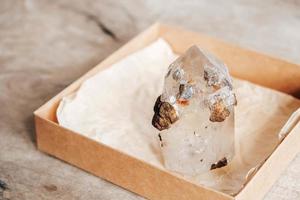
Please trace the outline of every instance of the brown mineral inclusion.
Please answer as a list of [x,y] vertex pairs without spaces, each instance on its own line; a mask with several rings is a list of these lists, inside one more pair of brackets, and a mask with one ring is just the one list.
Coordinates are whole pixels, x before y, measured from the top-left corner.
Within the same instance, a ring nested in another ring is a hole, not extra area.
[[160,99],[161,96],[159,96],[156,101],[154,107],[154,113],[155,111],[152,121],[152,125],[156,128],[161,131],[161,130],[168,129],[170,126],[172,124],[178,120],[178,117],[176,111],[172,105],[167,102],[162,102]]
[[219,101],[210,106],[211,114],[209,119],[211,120],[209,121],[216,122],[221,122],[225,120],[230,114],[230,112],[227,108],[222,101]]
[[218,161],[218,162],[211,165],[211,170],[223,167],[227,165],[227,160],[225,156],[224,158]]

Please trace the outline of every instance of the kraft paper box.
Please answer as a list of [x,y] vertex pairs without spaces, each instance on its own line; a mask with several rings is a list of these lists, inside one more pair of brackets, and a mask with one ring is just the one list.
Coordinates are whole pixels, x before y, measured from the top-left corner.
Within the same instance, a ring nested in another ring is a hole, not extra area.
[[280,174],[299,151],[300,139],[296,134],[300,134],[300,123],[296,124],[285,139],[280,143],[255,174],[247,182],[242,190],[237,194],[233,196],[211,189],[185,179],[180,176],[161,169],[147,163],[117,150],[60,126],[57,121],[56,114],[56,110],[61,99],[77,90],[83,82],[93,75],[110,66],[130,54],[150,44],[158,38],[163,38],[171,45],[173,50],[179,54],[183,53],[187,48],[194,44],[198,44],[202,47],[210,51],[223,60],[229,67],[230,73],[235,77],[253,82],[257,84],[297,96],[300,91],[300,66],[251,51],[240,48],[197,33],[190,32],[176,27],[172,27],[160,24],[155,24],[128,43],[90,71],[72,84],[36,111],[35,112],[36,132],[38,149],[65,161],[82,169],[136,193],[149,199],[178,199],[182,200],[203,199],[261,199],[276,180]]

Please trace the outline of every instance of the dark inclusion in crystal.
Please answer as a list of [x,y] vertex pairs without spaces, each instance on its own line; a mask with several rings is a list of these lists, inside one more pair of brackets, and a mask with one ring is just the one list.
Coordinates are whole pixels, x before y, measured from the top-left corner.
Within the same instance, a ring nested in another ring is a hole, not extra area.
[[155,113],[152,120],[152,125],[156,128],[161,131],[161,130],[168,129],[170,126],[172,124],[178,120],[178,117],[176,111],[173,106],[170,103],[166,102],[162,102],[160,99],[160,95],[155,102],[154,111]]
[[227,165],[227,160],[225,156],[224,158],[218,161],[218,162],[211,165],[211,170],[223,167]]

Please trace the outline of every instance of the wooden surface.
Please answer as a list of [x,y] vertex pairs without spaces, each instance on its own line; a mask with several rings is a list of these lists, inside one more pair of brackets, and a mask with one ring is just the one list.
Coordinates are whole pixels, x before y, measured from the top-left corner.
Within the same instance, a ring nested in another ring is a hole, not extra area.
[[[35,144],[32,112],[53,96],[139,32],[157,20],[182,26],[196,31],[200,31],[236,44],[286,59],[300,64],[299,54],[300,50],[300,2],[296,0],[252,1],[189,1],[169,0],[167,6],[160,1],[124,1],[120,2],[103,0],[83,1],[77,1],[26,0],[0,0],[0,157],[0,199],[104,199],[119,199],[130,200],[142,198],[58,160],[37,151]],[[293,200],[300,199],[300,153],[293,161],[265,198],[266,200],[281,199]]]

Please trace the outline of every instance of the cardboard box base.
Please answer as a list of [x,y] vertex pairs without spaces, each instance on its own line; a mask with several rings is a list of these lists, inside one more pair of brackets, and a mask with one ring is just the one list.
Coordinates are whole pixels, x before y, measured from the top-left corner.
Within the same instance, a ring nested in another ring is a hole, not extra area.
[[114,149],[106,145],[99,143],[81,135],[58,125],[56,117],[56,110],[61,98],[77,90],[83,81],[126,56],[148,45],[159,37],[164,38],[172,47],[176,53],[182,53],[189,47],[194,44],[198,44],[210,51],[223,60],[229,67],[230,72],[233,76],[243,79],[290,94],[298,94],[300,90],[300,66],[251,51],[196,33],[190,32],[176,27],[172,27],[160,24],[155,24],[129,42],[90,71],[72,84],[40,108],[35,111],[35,120],[38,149],[44,152],[54,156],[71,164],[149,199],[169,199],[192,200],[196,199],[231,200],[235,199],[244,200],[261,199],[276,180],[280,174],[299,151],[297,147],[300,145],[300,139],[297,134],[300,132],[300,123],[298,123],[290,133],[274,151],[259,170],[239,193],[235,196],[231,196],[186,180],[181,177],[160,169],[156,167]]

